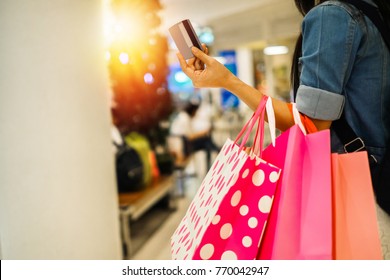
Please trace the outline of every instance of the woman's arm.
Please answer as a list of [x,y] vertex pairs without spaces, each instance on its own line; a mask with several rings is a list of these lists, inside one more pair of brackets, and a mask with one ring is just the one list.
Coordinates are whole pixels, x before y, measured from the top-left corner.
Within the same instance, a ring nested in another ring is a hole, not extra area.
[[[223,65],[197,48],[193,47],[192,50],[195,57],[204,63],[205,67],[203,68],[196,67],[193,59],[187,62],[179,52],[178,57],[183,72],[192,80],[194,86],[199,88],[206,87],[210,87],[224,88],[234,94],[245,103],[253,110],[256,109],[263,95],[256,89],[248,85],[242,81],[231,72]],[[277,128],[283,131],[294,125],[294,121],[286,102],[273,98],[273,103],[275,114]],[[312,120],[318,129],[325,129],[330,127],[331,123],[330,121],[326,121]]]

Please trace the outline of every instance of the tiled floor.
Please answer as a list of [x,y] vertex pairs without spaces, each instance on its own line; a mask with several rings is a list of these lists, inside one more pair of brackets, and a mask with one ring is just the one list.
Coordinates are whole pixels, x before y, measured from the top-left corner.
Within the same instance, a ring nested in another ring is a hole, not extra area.
[[390,260],[390,216],[381,209],[378,206],[377,210],[377,214],[379,227],[379,234],[381,239],[382,247],[382,252],[384,256],[384,259],[389,260]]
[[131,259],[136,260],[171,260],[170,245],[170,238],[180,222],[184,215],[187,210],[188,206],[200,183],[198,177],[191,177],[186,180],[186,186],[185,197],[177,197],[177,210],[171,214],[169,218],[152,234],[147,242],[143,245],[141,249],[134,254]]

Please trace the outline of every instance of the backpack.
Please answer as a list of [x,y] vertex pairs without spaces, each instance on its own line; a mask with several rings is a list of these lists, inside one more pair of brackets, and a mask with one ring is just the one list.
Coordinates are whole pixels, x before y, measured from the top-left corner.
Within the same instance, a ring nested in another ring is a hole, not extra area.
[[153,178],[152,173],[152,166],[150,158],[150,153],[152,150],[148,138],[144,135],[138,132],[134,131],[129,133],[124,137],[124,139],[126,144],[130,147],[137,151],[138,155],[140,156],[143,167],[143,183],[145,186],[149,185],[152,181]]
[[[370,169],[374,191],[378,205],[390,215],[390,139],[386,145],[386,151],[383,160],[379,163],[370,160]],[[344,145],[346,152],[353,152],[359,150],[366,150],[362,139],[356,135],[345,119],[344,114],[340,119],[332,123],[332,127]],[[354,6],[364,14],[373,22],[380,32],[389,50],[390,50],[390,31],[386,26],[377,8],[365,2],[358,0],[345,0],[343,1]]]
[[117,148],[115,159],[116,174],[118,191],[119,193],[134,192],[143,190],[145,186],[144,182],[144,168],[141,157],[138,153],[134,148],[129,146],[124,143],[123,145],[118,145],[114,142]]

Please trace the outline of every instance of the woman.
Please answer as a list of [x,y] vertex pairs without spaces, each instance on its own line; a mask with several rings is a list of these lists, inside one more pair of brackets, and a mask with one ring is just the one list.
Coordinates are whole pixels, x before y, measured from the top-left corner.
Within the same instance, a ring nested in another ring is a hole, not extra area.
[[[208,170],[211,166],[211,152],[219,152],[219,149],[213,141],[211,136],[211,132],[209,128],[199,131],[194,130],[192,122],[196,115],[200,107],[199,101],[194,101],[190,100],[185,106],[183,110],[179,112],[177,116],[173,120],[170,129],[170,136],[178,136],[184,141],[183,146],[184,152],[175,151],[179,161],[190,155],[192,153],[199,151],[205,151],[206,155],[206,165]],[[172,150],[176,149],[172,147]]]
[[[292,82],[298,110],[315,124],[315,129],[321,130],[330,128],[333,121],[338,120],[343,112],[349,124],[353,129],[364,141],[373,162],[380,162],[385,151],[385,146],[390,136],[390,87],[390,54],[378,30],[369,19],[365,17],[354,7],[340,1],[295,0],[297,8],[304,16],[302,27],[302,32],[295,51],[292,70]],[[193,48],[195,59],[190,59],[187,63],[179,53],[178,56],[182,69],[191,79],[195,87],[222,87],[232,92],[254,110],[263,95],[251,86],[244,83],[235,76],[226,68],[214,59],[197,49]],[[273,102],[275,111],[277,127],[283,131],[291,127],[294,123],[289,104],[275,98]],[[390,19],[390,6],[386,0],[365,0],[366,2],[379,7],[384,18]],[[337,137],[332,131],[332,152],[344,152],[344,146]],[[203,68],[204,63],[207,67]]]
[[[390,53],[381,35],[373,23],[355,7],[342,1],[294,0],[300,13],[304,16],[302,24],[302,33],[298,40],[294,54],[292,73],[292,85],[298,109],[308,124],[314,124],[315,128],[307,127],[311,130],[331,129],[332,137],[332,152],[344,153],[344,146],[331,126],[333,121],[339,120],[343,113],[346,120],[356,134],[362,138],[369,154],[372,172],[384,156],[386,143],[390,140]],[[222,87],[232,92],[254,110],[262,97],[261,93],[251,86],[246,84],[233,75],[229,70],[208,55],[193,47],[193,52],[196,58],[185,61],[179,53],[178,56],[182,69],[192,80],[195,87]],[[277,99],[273,99],[277,127],[283,131],[291,127],[294,123],[289,104]],[[390,5],[387,0],[364,0],[365,2],[377,7],[389,28],[390,10]]]

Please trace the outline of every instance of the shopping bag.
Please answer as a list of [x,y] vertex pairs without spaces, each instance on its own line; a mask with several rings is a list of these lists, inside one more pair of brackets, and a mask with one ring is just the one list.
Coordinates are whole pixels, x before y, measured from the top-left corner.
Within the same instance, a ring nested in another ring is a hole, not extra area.
[[193,259],[210,260],[254,260],[256,257],[272,204],[274,194],[278,178],[280,173],[280,169],[267,163],[256,156],[247,160],[241,169],[238,178],[221,201],[217,212],[213,218],[211,223],[207,228],[194,254]]
[[[255,155],[255,150],[250,156],[242,149],[248,139],[250,131],[263,112],[267,98],[264,98],[251,119],[244,127],[237,137],[236,141],[227,139],[221,150],[204,179],[199,189],[189,207],[186,214],[172,236],[171,241],[171,253],[173,259],[255,259],[262,234],[272,203],[277,181],[279,177],[280,169],[270,165],[263,161]],[[246,132],[240,146],[237,144],[237,140],[243,135],[244,131]],[[261,131],[255,135],[261,135],[263,127],[259,127]]]
[[238,176],[239,171],[244,164],[246,159],[245,152],[239,151],[239,147],[231,140],[227,139],[201,184],[194,198],[191,202],[187,211],[171,238],[171,251],[172,259],[192,259],[196,247],[199,243],[207,226],[211,221],[217,210],[218,204],[225,195],[234,181]]
[[296,259],[332,259],[332,218],[331,195],[330,132],[326,130],[306,135],[298,123],[281,134],[276,140],[276,145],[267,147],[264,151],[262,156],[264,160],[280,167],[282,171],[276,191],[273,204],[259,251],[257,259],[277,259],[281,260]]
[[383,259],[382,254],[377,221],[375,201],[371,180],[367,154],[366,150],[358,152],[345,154],[332,154],[332,178],[333,200],[334,241],[334,259],[342,259],[346,260],[359,259],[365,260],[372,259]]

